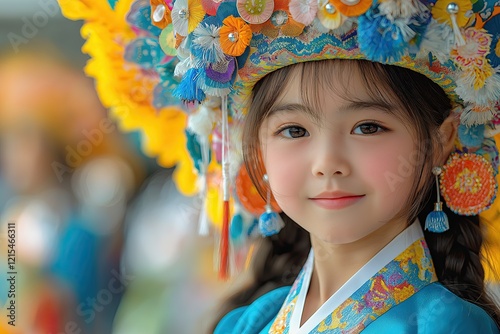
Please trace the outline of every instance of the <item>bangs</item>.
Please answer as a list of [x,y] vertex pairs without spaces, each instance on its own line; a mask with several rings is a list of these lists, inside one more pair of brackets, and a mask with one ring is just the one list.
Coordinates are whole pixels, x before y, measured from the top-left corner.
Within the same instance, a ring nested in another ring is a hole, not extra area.
[[[332,93],[351,103],[367,102],[359,99],[359,93],[355,86],[360,84],[354,79],[360,79],[371,101],[379,105],[392,106],[386,110],[407,125],[410,120],[409,115],[405,113],[404,105],[397,95],[391,87],[387,73],[380,64],[362,60],[329,60],[309,62],[298,64],[291,72],[301,73],[296,77],[300,77],[302,87],[301,96],[303,103],[315,113],[314,118],[319,121],[325,94]],[[337,80],[341,78],[344,80]]]

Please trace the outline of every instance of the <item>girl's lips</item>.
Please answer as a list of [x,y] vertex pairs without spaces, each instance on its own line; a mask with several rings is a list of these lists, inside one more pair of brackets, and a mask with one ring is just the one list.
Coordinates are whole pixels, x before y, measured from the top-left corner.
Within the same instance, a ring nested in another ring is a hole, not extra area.
[[351,196],[347,196],[332,198],[310,198],[315,204],[325,209],[336,210],[344,208],[356,203],[366,195],[353,195]]

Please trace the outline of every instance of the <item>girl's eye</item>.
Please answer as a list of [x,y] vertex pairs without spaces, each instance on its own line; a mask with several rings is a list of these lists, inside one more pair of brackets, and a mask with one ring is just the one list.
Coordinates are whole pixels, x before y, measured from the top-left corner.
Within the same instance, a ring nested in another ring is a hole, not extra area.
[[278,133],[284,137],[289,138],[297,138],[309,136],[309,133],[304,128],[297,126],[289,126],[279,130]]
[[357,126],[353,131],[354,134],[365,135],[369,135],[377,133],[386,131],[387,129],[383,127],[376,123],[371,122],[373,123],[364,123]]

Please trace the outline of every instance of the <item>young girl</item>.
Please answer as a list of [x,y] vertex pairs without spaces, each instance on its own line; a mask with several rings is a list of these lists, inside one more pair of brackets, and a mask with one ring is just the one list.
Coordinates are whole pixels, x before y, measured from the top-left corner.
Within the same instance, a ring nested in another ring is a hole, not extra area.
[[[217,144],[211,148],[222,169],[224,213],[221,243],[221,273],[228,273],[228,232],[235,245],[243,234],[253,235],[252,228],[244,225],[241,216],[229,223],[228,215],[234,177],[242,156],[255,186],[267,201],[266,210],[259,219],[259,228],[266,238],[254,257],[254,283],[229,300],[225,314],[214,328],[215,333],[488,333],[499,333],[500,312],[485,290],[481,255],[482,237],[479,213],[488,208],[496,198],[498,159],[493,138],[500,100],[500,31],[500,8],[493,1],[445,0],[430,1],[418,0],[239,0],[233,1],[151,0],[151,13],[141,10],[138,20],[148,15],[159,29],[159,44],[167,55],[176,54],[180,60],[174,72],[183,79],[175,93],[183,100],[200,102],[204,108],[190,115],[189,129],[197,134],[202,153],[196,166],[206,182],[218,169],[207,163],[207,141],[222,136],[222,152],[220,160]],[[236,182],[237,202],[249,210],[245,191]],[[221,116],[213,110],[213,97],[221,97]],[[284,225],[273,210],[279,205]],[[171,79],[164,70],[161,79]]]
[[[151,19],[164,29],[159,39],[167,53],[169,41],[174,41],[180,61],[175,73],[183,77],[176,93],[183,100],[203,102],[207,96],[221,96],[223,149],[222,166],[225,212],[228,212],[232,161],[227,153],[237,151],[237,129],[243,127],[242,156],[253,182],[268,204],[259,222],[260,231],[268,237],[255,256],[254,283],[228,301],[228,312],[215,327],[215,333],[491,333],[499,333],[500,312],[485,290],[481,253],[482,239],[479,213],[489,207],[495,198],[498,159],[493,138],[500,94],[499,8],[491,1],[446,0],[430,1],[267,0],[224,2],[176,0],[172,6],[153,0]],[[272,210],[271,195],[283,212],[284,225]],[[228,225],[222,224],[222,254],[226,254]],[[223,271],[227,271],[227,255],[220,260]]]
[[[291,220],[270,244],[266,254],[256,255],[266,259],[265,270],[260,263],[256,276],[259,285],[287,285],[282,273],[290,273],[308,257],[301,273],[291,288],[287,286],[270,291],[247,307],[236,308],[221,320],[215,333],[321,333],[352,332],[383,333],[498,333],[499,312],[484,290],[484,276],[479,254],[482,240],[478,217],[460,216],[445,208],[450,224],[449,230],[441,234],[423,231],[426,216],[433,210],[437,192],[432,187],[431,167],[444,164],[452,149],[456,133],[456,116],[450,113],[450,102],[440,87],[420,74],[407,69],[360,60],[328,60],[294,65],[278,70],[262,79],[254,88],[252,107],[245,123],[246,161],[250,170],[261,153],[273,195],[281,208]],[[230,300],[233,306],[255,297],[256,287],[251,287]],[[263,171],[253,170],[256,180]],[[274,264],[291,261],[278,269]]]

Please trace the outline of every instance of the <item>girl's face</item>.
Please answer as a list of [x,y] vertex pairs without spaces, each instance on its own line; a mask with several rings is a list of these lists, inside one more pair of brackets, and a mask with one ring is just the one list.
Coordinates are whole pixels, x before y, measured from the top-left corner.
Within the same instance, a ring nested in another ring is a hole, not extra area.
[[414,136],[403,121],[393,114],[398,114],[396,103],[390,105],[376,101],[370,96],[358,71],[343,71],[334,80],[342,89],[319,88],[317,108],[302,100],[300,72],[295,70],[288,83],[260,128],[260,140],[262,153],[272,192],[281,209],[291,218],[318,239],[335,244],[345,244],[357,241],[388,224],[406,226],[406,218],[400,215],[411,193],[416,166],[412,163],[416,148]]

